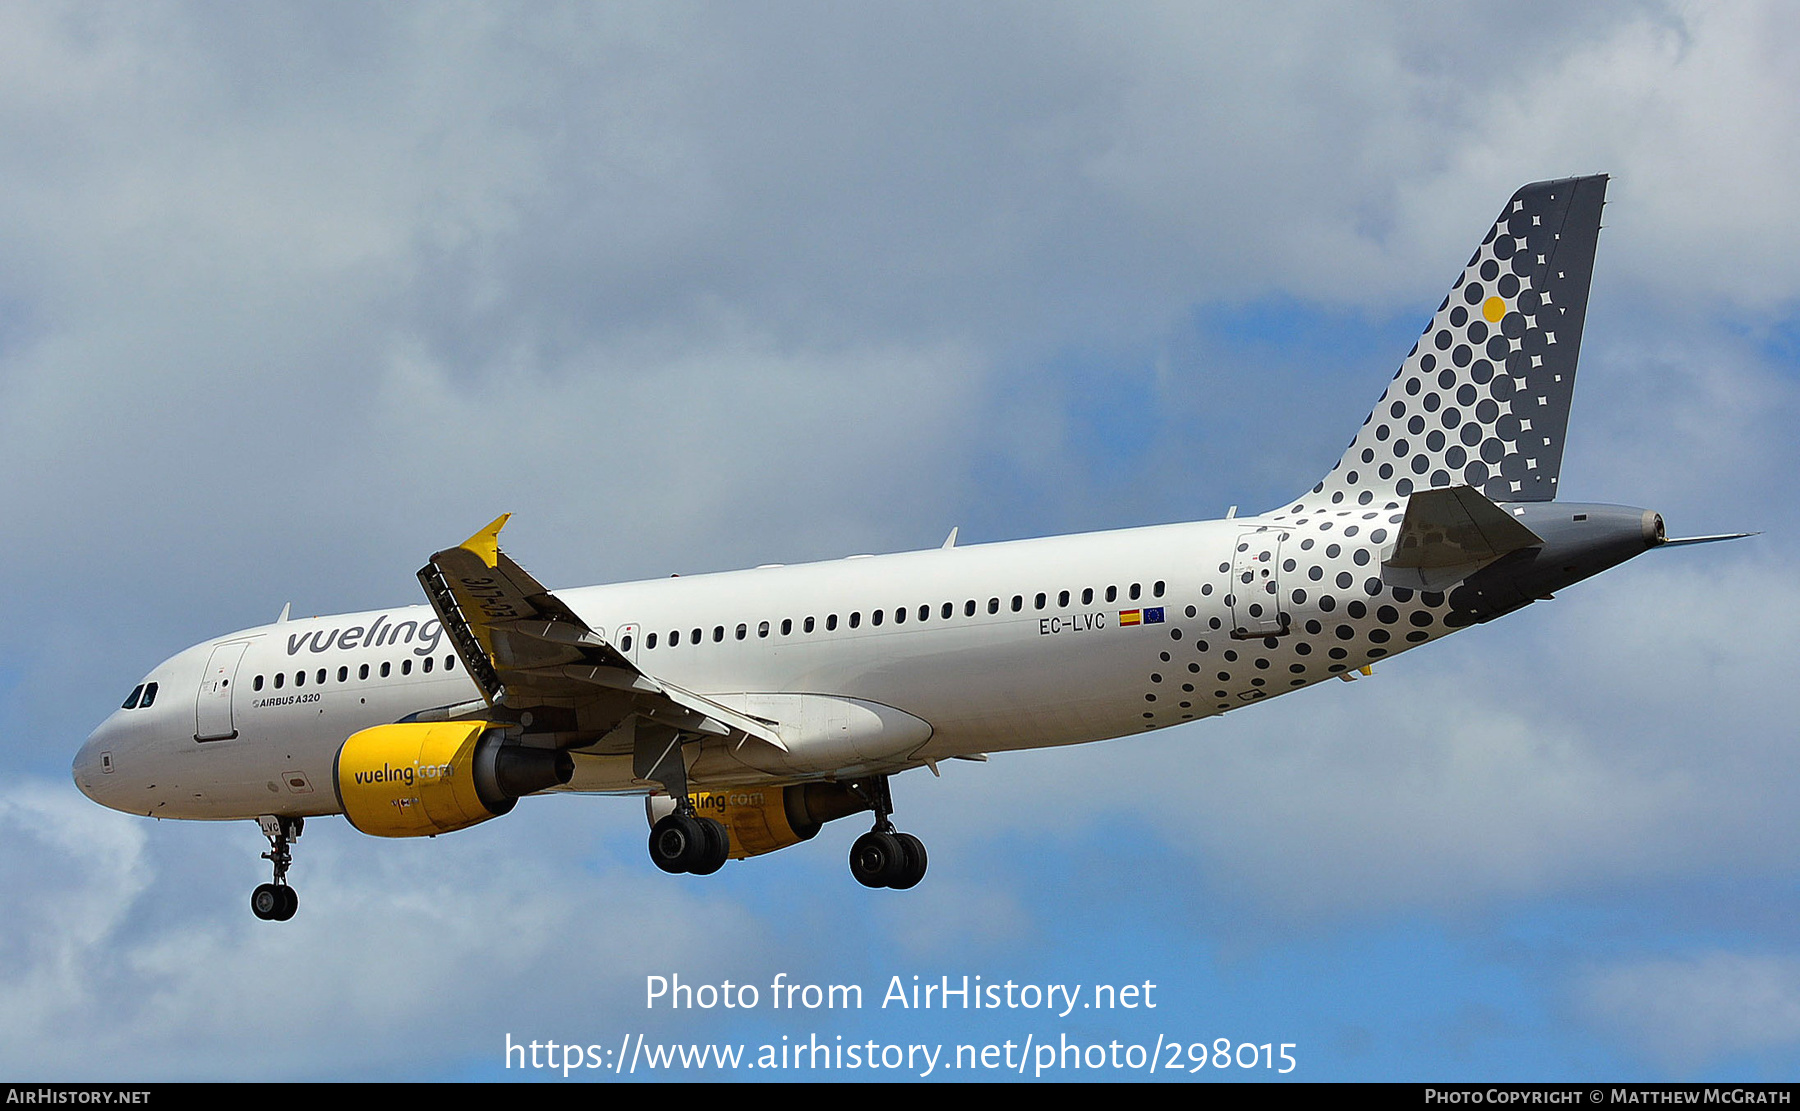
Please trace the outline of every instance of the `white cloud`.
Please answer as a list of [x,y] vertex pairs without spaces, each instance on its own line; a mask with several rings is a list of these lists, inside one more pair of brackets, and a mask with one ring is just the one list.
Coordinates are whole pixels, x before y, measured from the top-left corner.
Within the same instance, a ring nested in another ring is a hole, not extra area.
[[[694,894],[646,868],[594,872],[581,854],[530,845],[530,835],[549,832],[543,822],[419,844],[374,844],[325,821],[296,843],[295,879],[303,910],[291,923],[259,923],[247,913],[248,885],[224,898],[216,876],[188,877],[156,867],[142,820],[102,812],[68,790],[28,781],[0,793],[5,851],[0,857],[14,899],[0,939],[0,1012],[7,1071],[44,1077],[211,1078],[382,1074],[382,1070],[439,1067],[466,1057],[500,1062],[500,1032],[512,1024],[529,1037],[614,1036],[625,1026],[656,1031],[667,1018],[644,1009],[644,975],[673,972],[702,983],[719,971],[756,972],[781,951],[757,920],[719,894]],[[207,829],[220,848],[261,843],[242,822]],[[179,906],[177,888],[198,881],[190,905]],[[539,814],[554,827],[571,813]]]
[[1784,955],[1716,951],[1691,956],[1629,960],[1595,968],[1580,977],[1575,987],[1575,1004],[1583,1018],[1626,1040],[1637,1052],[1677,1075],[1690,1075],[1724,1060],[1767,1055],[1776,1050],[1789,1055],[1800,1042],[1800,960]]

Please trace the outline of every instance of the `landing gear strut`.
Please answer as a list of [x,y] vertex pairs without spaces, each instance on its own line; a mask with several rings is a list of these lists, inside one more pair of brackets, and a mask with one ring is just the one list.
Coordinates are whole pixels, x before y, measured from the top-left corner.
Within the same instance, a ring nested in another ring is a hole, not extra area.
[[851,872],[858,882],[870,888],[908,889],[918,884],[925,875],[928,859],[924,844],[915,836],[897,831],[889,818],[893,809],[887,778],[885,774],[854,784],[851,789],[864,798],[877,815],[871,831],[859,837],[852,847],[849,860]]
[[640,732],[634,754],[634,771],[641,778],[660,783],[667,794],[675,800],[676,810],[654,823],[649,839],[649,854],[657,867],[668,873],[706,875],[717,872],[729,858],[730,840],[726,827],[716,819],[698,817],[687,789],[686,771],[680,748],[683,738],[679,732],[660,737]]
[[291,862],[290,842],[300,837],[303,827],[303,818],[263,815],[258,818],[259,827],[271,843],[271,850],[260,855],[273,866],[273,882],[257,886],[251,895],[251,907],[254,915],[261,920],[285,921],[292,918],[297,909],[297,893],[286,883],[286,874]]

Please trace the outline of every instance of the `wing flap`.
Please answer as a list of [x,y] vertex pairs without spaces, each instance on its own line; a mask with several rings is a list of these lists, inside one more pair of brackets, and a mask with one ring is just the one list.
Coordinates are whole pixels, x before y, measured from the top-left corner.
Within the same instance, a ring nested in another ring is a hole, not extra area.
[[580,732],[599,740],[632,714],[679,730],[759,742],[787,751],[773,725],[646,674],[570,608],[498,548],[498,534],[510,515],[502,515],[461,545],[434,554],[418,576],[453,645],[490,706],[503,705],[518,712],[549,704],[574,708],[585,720]]

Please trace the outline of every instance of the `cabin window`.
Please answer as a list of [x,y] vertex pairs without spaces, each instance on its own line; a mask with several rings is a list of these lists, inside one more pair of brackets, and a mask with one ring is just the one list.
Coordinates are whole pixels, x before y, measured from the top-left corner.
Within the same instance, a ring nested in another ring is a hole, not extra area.
[[1084,588],[1081,596],[1082,604],[1087,605],[1092,604],[1094,593],[1093,588]]
[[120,708],[124,709],[132,709],[137,707],[144,690],[144,685],[140,684],[134,687]]
[[1107,586],[1105,594],[1105,600],[1110,603],[1116,600],[1118,592],[1116,586]]
[[1011,602],[1011,610],[1016,613],[1021,611],[1023,606],[1023,598],[1019,595],[1013,595]]
[[765,638],[769,635],[771,626],[769,621],[764,620],[759,623],[758,632],[759,638]]
[[[370,666],[366,663],[360,665],[358,672],[358,676],[359,680],[367,680],[369,676]],[[277,678],[277,684],[279,687],[279,675]]]
[[722,642],[724,635],[724,626],[715,626],[713,634],[713,641],[716,643]]
[[1133,583],[1129,589],[1129,596],[1131,600],[1138,600],[1141,594],[1141,585],[1137,583]]
[[747,635],[747,625],[744,623],[739,623],[736,628],[736,639],[741,641],[745,639]]
[[703,630],[699,628],[694,628],[691,634],[691,643],[697,646],[702,643],[703,637]]
[[812,633],[815,628],[815,617],[809,616],[804,619],[803,626],[803,631],[807,633]]
[[427,656],[422,660],[422,671],[429,674],[433,669],[434,663],[434,658]]
[[964,608],[965,616],[971,617],[975,615],[977,608],[977,602],[972,599],[966,601]]
[[339,667],[337,681],[341,683],[348,681],[348,665]]
[[1047,594],[1040,592],[1035,595],[1034,603],[1037,610],[1042,610],[1046,607],[1047,599]]
[[668,635],[668,645],[671,647],[679,646],[680,642],[680,630],[673,630]]
[[791,635],[793,626],[793,620],[783,618],[781,625],[781,635],[785,637]]
[[646,650],[652,650],[656,648],[657,644],[658,634],[654,632],[646,634],[645,644]]
[[1068,607],[1071,599],[1071,593],[1067,590],[1062,590],[1058,596],[1058,607]]
[[381,678],[385,678],[390,677],[391,671],[391,662],[385,661],[381,664],[379,673]]
[[893,620],[897,624],[905,623],[907,611],[905,607],[897,607],[895,611]]
[[303,670],[295,673],[295,683],[296,687],[304,686],[306,681],[306,674]]
[[826,626],[827,631],[835,631],[838,624],[838,616],[835,614],[830,614],[827,619]]
[[987,611],[990,615],[999,613],[1000,603],[998,597],[993,597],[988,601]]
[[[918,617],[920,621],[928,620],[930,615],[930,605],[920,605]],[[950,608],[948,602],[945,605],[945,616],[948,617]]]
[[253,681],[253,691],[262,691],[264,684],[264,676],[258,674]]
[[1152,592],[1154,597],[1159,598],[1163,597],[1165,593],[1165,581],[1157,581],[1153,586]]
[[446,672],[454,670],[456,659],[455,655],[447,655],[444,659],[444,669]]
[[327,671],[324,667],[317,670],[316,677],[316,683],[321,685],[325,683],[327,679]]
[[412,667],[412,661],[410,658],[402,659],[401,668],[402,675],[410,675]]
[[275,673],[273,679],[273,685],[275,689],[282,689],[285,681],[285,673]]
[[953,617],[954,611],[954,604],[950,602],[945,602],[942,607],[942,618],[947,620]]
[[859,627],[861,619],[860,611],[853,611],[849,617],[849,627],[853,629]]
[[621,651],[628,652],[631,650],[633,639],[632,635],[628,633],[621,638],[620,647]]

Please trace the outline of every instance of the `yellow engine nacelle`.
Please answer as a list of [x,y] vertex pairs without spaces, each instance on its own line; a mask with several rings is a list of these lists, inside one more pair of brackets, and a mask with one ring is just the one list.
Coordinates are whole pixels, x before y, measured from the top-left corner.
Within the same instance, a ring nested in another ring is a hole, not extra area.
[[509,744],[495,724],[479,720],[433,723],[408,723],[379,726],[355,733],[341,746],[335,764],[335,786],[344,814],[353,826],[366,834],[390,837],[428,836],[462,829],[510,811],[520,796],[568,782],[573,774],[573,760],[567,752]]
[[[812,783],[779,787],[750,787],[691,793],[697,816],[716,819],[725,825],[729,835],[731,859],[741,859],[778,850],[814,837],[825,822],[870,809],[869,804],[839,783]],[[663,794],[646,799],[647,816],[652,825],[675,809],[675,799]]]

